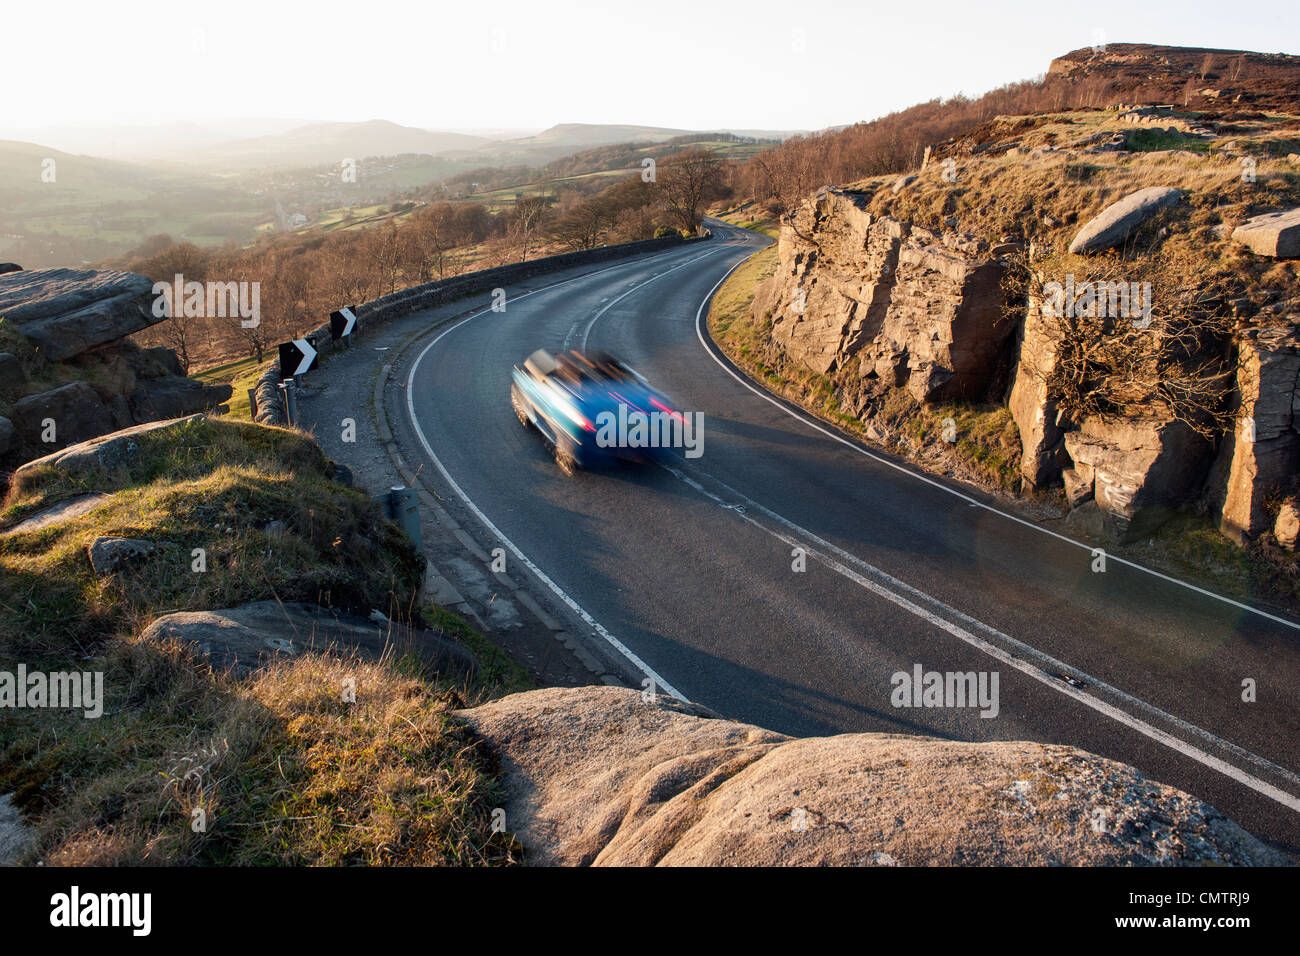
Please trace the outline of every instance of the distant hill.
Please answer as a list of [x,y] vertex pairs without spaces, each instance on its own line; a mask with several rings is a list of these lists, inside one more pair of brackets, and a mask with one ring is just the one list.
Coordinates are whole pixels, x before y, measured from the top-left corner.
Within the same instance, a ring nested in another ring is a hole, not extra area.
[[489,139],[457,133],[433,131],[400,125],[386,120],[371,120],[357,123],[322,123],[303,126],[281,134],[229,141],[205,148],[201,155],[193,154],[183,157],[210,167],[241,169],[265,167],[304,167],[336,164],[347,158],[417,154],[435,155],[449,152],[476,151],[492,143]]
[[283,133],[309,123],[307,119],[278,119],[249,118],[228,120],[183,121],[157,124],[104,126],[64,125],[24,128],[0,127],[0,139],[17,140],[42,144],[65,152],[105,158],[157,162],[188,153],[194,153],[234,139]]
[[28,268],[56,265],[77,265],[122,252],[151,234],[164,233],[210,243],[246,238],[266,214],[267,203],[234,185],[204,171],[75,155],[34,143],[0,140],[0,261],[13,260]]
[[1097,48],[1083,48],[1054,59],[1048,69],[1047,84],[1064,82],[1076,87],[1094,86],[1112,95],[1128,95],[1131,101],[1188,104],[1201,109],[1220,110],[1228,106],[1281,109],[1294,112],[1300,85],[1300,57],[1285,54],[1209,48],[1179,47],[1129,43],[1113,43]]
[[698,135],[703,132],[722,132],[762,139],[783,139],[791,134],[787,131],[743,130],[724,130],[706,131],[634,125],[566,123],[559,124],[533,136],[493,143],[479,152],[486,164],[540,166],[578,152],[608,146],[628,144],[640,145],[662,143],[679,137]]
[[559,124],[532,136],[493,143],[479,152],[485,163],[505,165],[543,165],[551,161],[578,151],[621,143],[649,143],[660,142],[692,132],[687,130],[633,125],[568,123]]
[[569,123],[556,125],[533,136],[511,141],[501,145],[532,145],[597,146],[621,142],[647,141],[656,142],[693,132],[683,129],[630,125]]

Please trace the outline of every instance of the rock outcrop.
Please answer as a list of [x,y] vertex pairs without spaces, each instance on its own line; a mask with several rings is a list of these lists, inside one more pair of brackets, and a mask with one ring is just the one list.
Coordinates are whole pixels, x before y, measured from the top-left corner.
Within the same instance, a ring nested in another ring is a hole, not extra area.
[[207,659],[216,670],[245,675],[279,657],[293,657],[305,651],[335,649],[358,654],[376,660],[386,651],[410,641],[413,650],[448,675],[467,677],[474,675],[478,664],[473,654],[453,641],[428,632],[411,632],[380,615],[367,619],[308,604],[262,600],[233,609],[171,613],[156,620],[141,634],[144,641],[187,643]]
[[1067,428],[1047,385],[1056,368],[1056,349],[1050,328],[1041,315],[1041,300],[1031,297],[1021,327],[1017,355],[1008,402],[1009,409],[1019,431],[1022,448],[1021,475],[1032,488],[1045,487],[1059,479],[1068,460],[1064,447],[1064,435]]
[[1177,202],[1183,197],[1179,190],[1169,187],[1149,187],[1129,194],[1108,206],[1080,230],[1069,245],[1069,252],[1077,254],[1087,254],[1112,248],[1122,243],[1143,223],[1161,209]]
[[545,865],[1181,865],[1279,865],[1288,861],[1206,804],[1185,793],[1145,778],[1132,768],[1068,747],[1019,742],[974,744],[895,734],[850,734],[796,740],[755,726],[722,720],[701,708],[663,697],[646,701],[634,690],[604,687],[542,690],[507,697],[460,713],[497,757],[503,776],[506,819],[533,863]]
[[[1040,489],[1063,484],[1068,503],[1092,532],[1123,541],[1147,534],[1178,510],[1207,510],[1220,518],[1223,532],[1241,542],[1273,530],[1279,498],[1300,493],[1300,414],[1300,327],[1242,331],[1235,391],[1241,396],[1243,428],[1234,435],[1208,439],[1157,403],[1134,404],[1112,417],[1075,422],[1059,405],[1051,383],[1059,374],[1057,350],[1061,333],[1032,293],[1019,311],[1008,304],[1002,282],[1007,255],[1019,246],[977,239],[953,226],[940,234],[870,210],[868,194],[825,188],[783,221],[775,273],[756,290],[752,309],[756,318],[770,320],[772,342],[787,358],[831,380],[846,412],[875,414],[892,388],[905,390],[918,404],[1005,402],[1019,434],[1023,487]],[[1177,189],[1154,187],[1133,192],[1107,207],[1079,231],[1070,249],[1090,253],[1122,242],[1150,216],[1183,197]],[[1272,220],[1257,232],[1286,253],[1289,231]],[[873,420],[865,420],[867,436],[879,442],[888,439]],[[926,461],[926,450],[902,449]]]
[[96,468],[108,470],[129,464],[138,449],[140,439],[152,432],[177,427],[186,423],[200,420],[202,416],[195,415],[184,418],[152,422],[99,436],[23,464],[15,471],[15,480],[20,481],[46,467],[69,472],[83,472]]
[[1300,206],[1288,210],[1276,211],[1251,218],[1233,230],[1231,237],[1234,241],[1241,242],[1258,255],[1286,259],[1300,257]]
[[0,427],[0,455],[20,461],[132,425],[214,409],[230,398],[230,385],[208,385],[186,377],[174,353],[165,348],[142,349],[122,338],[160,320],[151,309],[152,282],[144,276],[124,272],[52,269],[0,274],[0,316],[24,345],[20,355],[0,353],[0,412],[10,428]]
[[1110,420],[1084,419],[1079,428],[1064,435],[1064,447],[1073,465],[1062,474],[1070,505],[1077,507],[1092,498],[1103,514],[1105,529],[1120,540],[1134,539],[1148,533],[1166,521],[1172,512],[1195,496],[1204,482],[1212,450],[1209,442],[1181,421],[1164,418],[1132,416]]
[[906,389],[919,401],[982,398],[1016,325],[1004,319],[1003,266],[988,243],[957,233],[935,234],[889,217],[874,217],[864,208],[860,197],[828,188],[809,201],[781,232],[778,270],[755,298],[755,310],[771,315],[774,338],[790,356],[818,373],[833,372],[856,364],[861,379]]
[[1292,326],[1248,330],[1238,345],[1237,385],[1241,403],[1237,426],[1224,444],[1217,470],[1226,475],[1220,508],[1220,530],[1239,543],[1271,529],[1273,521],[1265,506],[1268,497],[1290,489],[1300,469],[1300,357],[1300,333]]
[[152,281],[143,275],[118,271],[101,271],[60,268],[56,269],[14,272],[0,278],[0,313],[7,321],[15,323],[24,336],[39,347],[48,361],[63,361],[99,345],[115,341],[160,321],[151,312]]
[[19,433],[28,446],[39,449],[47,435],[53,436],[48,443],[55,447],[77,443],[113,430],[121,425],[111,408],[106,406],[95,389],[85,382],[73,382],[55,388],[19,399],[13,406],[14,418],[18,424]]

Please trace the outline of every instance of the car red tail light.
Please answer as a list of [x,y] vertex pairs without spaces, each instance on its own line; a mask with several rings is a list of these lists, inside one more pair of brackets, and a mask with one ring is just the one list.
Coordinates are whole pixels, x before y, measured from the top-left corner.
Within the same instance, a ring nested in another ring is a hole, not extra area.
[[657,399],[651,398],[650,403],[660,410],[685,423],[685,417],[680,413],[672,409]]

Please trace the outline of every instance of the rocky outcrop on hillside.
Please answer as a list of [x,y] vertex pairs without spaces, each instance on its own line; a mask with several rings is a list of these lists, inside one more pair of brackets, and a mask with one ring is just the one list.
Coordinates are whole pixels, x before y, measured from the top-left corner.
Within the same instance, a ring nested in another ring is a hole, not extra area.
[[426,631],[414,632],[376,612],[370,619],[300,602],[258,601],[236,608],[206,611],[174,612],[157,619],[141,634],[141,641],[176,642],[189,645],[217,670],[244,676],[278,658],[295,657],[308,651],[333,649],[373,660],[414,639],[420,656],[446,675],[466,680],[476,674],[477,662],[473,654],[451,639]]
[[[1007,255],[1020,247],[1007,241],[995,244],[952,228],[939,234],[872,210],[870,195],[827,188],[810,198],[782,224],[776,272],[755,292],[754,317],[771,321],[771,342],[789,359],[834,381],[847,410],[863,416],[873,398],[901,389],[920,405],[964,401],[1007,405],[1020,436],[1020,474],[1027,488],[1063,487],[1069,505],[1091,531],[1121,542],[1147,535],[1178,510],[1211,509],[1226,534],[1240,542],[1275,529],[1279,502],[1292,495],[1300,460],[1299,343],[1296,326],[1241,331],[1235,379],[1228,367],[1224,387],[1240,397],[1242,429],[1214,440],[1157,402],[1072,422],[1058,406],[1051,383],[1057,374],[1062,324],[1045,317],[1043,303],[1033,295],[1014,304],[1003,284]],[[1148,187],[1129,193],[1092,214],[1074,233],[1071,252],[1095,255],[1128,241],[1149,217],[1185,198],[1179,189]],[[1289,241],[1286,221],[1273,219],[1246,224],[1270,250]],[[1294,540],[1286,526],[1278,540]],[[903,451],[928,461],[925,452]]]
[[7,347],[22,354],[0,353],[0,461],[22,462],[94,437],[142,423],[186,415],[217,407],[231,396],[230,385],[207,385],[186,377],[174,353],[165,348],[140,349],[125,337],[161,320],[152,313],[152,282],[145,276],[117,271],[51,269],[32,271],[16,270],[0,275],[0,310]]
[[920,402],[982,398],[989,386],[1015,327],[1003,317],[1005,300],[1000,288],[1003,266],[999,258],[1014,247],[993,247],[972,236],[954,232],[937,234],[885,216],[872,217],[858,196],[828,188],[807,202],[781,232],[778,270],[756,295],[755,309],[771,318],[774,338],[792,358],[821,374],[854,367],[870,388],[904,387]]
[[800,739],[719,718],[698,706],[619,687],[551,688],[510,696],[460,713],[500,761],[507,826],[523,843],[530,862],[545,865],[1241,865],[1277,865],[1289,862],[1202,801],[1142,776],[1132,768],[1068,747],[1019,742],[976,744],[891,734],[856,734]]
[[60,268],[43,270],[12,272],[0,281],[0,314],[9,322],[15,323],[24,336],[40,349],[48,361],[61,361],[143,329],[159,321],[151,315],[150,298],[153,283],[145,276],[116,270],[100,271]]

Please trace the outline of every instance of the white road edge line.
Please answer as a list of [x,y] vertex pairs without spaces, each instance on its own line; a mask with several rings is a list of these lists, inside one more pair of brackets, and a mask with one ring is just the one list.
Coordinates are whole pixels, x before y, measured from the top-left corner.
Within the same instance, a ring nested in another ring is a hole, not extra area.
[[[992,657],[1022,672],[1043,684],[1207,767],[1218,772],[1296,812],[1300,812],[1300,799],[1114,706],[1055,679],[1040,668],[1015,657],[1004,650],[856,572],[832,558],[814,549],[806,549],[834,571]],[[679,470],[664,466],[670,472],[722,507],[768,534],[794,547],[804,548],[806,544],[765,526],[748,515],[735,509]],[[734,378],[766,400],[772,400],[739,378],[714,355],[703,338],[700,323],[704,308],[718,288],[741,262],[727,271],[703,299],[696,315],[697,334],[706,352]],[[1217,737],[1141,701],[1145,707],[1176,725],[1186,725],[1209,739],[1219,741]],[[1291,772],[1223,740],[1225,745],[1263,765],[1274,767],[1290,778]],[[1040,658],[1081,674],[1099,687],[1110,686],[1039,651]],[[934,598],[905,585],[941,608],[963,618],[975,620]],[[814,540],[819,538],[787,519],[776,516],[781,522]],[[773,401],[783,410],[837,440],[842,440]],[[769,509],[763,508],[764,513],[775,515]],[[980,624],[992,633],[1001,633]],[[869,457],[885,461],[864,451]],[[937,482],[927,482],[943,489]]]
[[[697,312],[696,323],[697,336],[706,353],[727,373],[746,388],[788,415],[826,436],[860,454],[912,478],[932,486],[977,507],[1091,553],[1095,551],[1093,547],[982,502],[975,498],[872,452],[824,427],[816,421],[791,409],[773,397],[760,390],[736,373],[710,349],[702,331],[701,316],[705,305],[728,276],[746,260],[741,260],[726,273],[706,296]],[[1107,560],[1126,566],[1299,631],[1300,623],[1294,622],[1118,556],[1106,552]]]
[[[703,255],[696,257],[633,286],[600,308],[582,330],[581,348],[584,352],[587,348],[590,334],[595,324],[606,312],[620,301],[656,279],[712,256],[723,250],[719,249],[713,249]],[[565,342],[567,348],[572,338],[572,331]],[[573,331],[578,330],[576,325]]]
[[[666,680],[596,620],[522,552],[488,517],[470,498],[453,478],[435,453],[416,417],[413,402],[415,376],[423,359],[443,337],[475,318],[493,311],[490,307],[469,315],[440,332],[419,354],[413,362],[406,384],[406,400],[408,415],[422,446],[447,483],[476,516],[509,550],[526,567],[590,627],[666,694],[689,703],[689,699]],[[558,282],[515,296],[514,301],[613,270],[630,263],[622,262],[617,265]],[[645,282],[654,281],[658,274]]]
[[[1161,709],[1017,639],[941,601],[829,542],[792,521],[756,502],[696,465],[692,465],[692,470],[703,475],[746,504],[849,564],[872,575],[886,587],[893,587],[918,600],[928,602],[967,625],[981,630],[1009,646],[1013,652],[1035,659],[1042,666],[1087,683],[1098,691],[1109,694],[1128,706],[1143,710],[1154,719],[1165,720],[1184,733],[1199,737],[1211,745],[1230,752],[1233,756],[1252,764],[1261,770],[1278,775],[1294,786],[1300,787],[1299,775],[1187,721]],[[690,484],[695,484],[684,475],[677,475]]]

